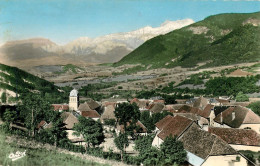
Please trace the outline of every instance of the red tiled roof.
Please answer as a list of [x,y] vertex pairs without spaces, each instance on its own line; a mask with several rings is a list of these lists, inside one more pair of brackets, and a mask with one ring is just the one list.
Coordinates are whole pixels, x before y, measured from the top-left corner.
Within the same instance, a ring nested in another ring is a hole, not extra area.
[[198,108],[193,107],[186,105],[183,106],[179,109],[177,113],[191,113],[207,118],[209,116],[210,112],[210,110],[208,111],[209,106],[205,109],[203,111]]
[[131,104],[139,102],[140,101],[136,98],[132,99],[130,102]]
[[176,111],[173,106],[174,105],[165,105],[163,109],[164,110],[174,113],[176,112]]
[[169,115],[168,115],[155,124],[156,127],[160,130],[162,130],[164,126],[165,126],[170,122],[172,118],[175,118],[173,116]]
[[181,116],[176,116],[170,119],[167,125],[163,127],[162,131],[158,134],[158,137],[162,139],[163,141],[167,136],[171,136],[170,135],[179,137],[193,122],[192,120]]
[[76,118],[72,113],[68,112],[64,112],[61,114],[62,120],[63,118],[63,123],[67,124],[64,126],[68,129],[72,129],[75,123],[76,125],[78,122],[77,116]]
[[193,123],[184,133],[180,139],[179,140],[184,143],[183,144],[185,150],[203,159],[205,159],[209,156],[215,156],[230,155],[237,154],[236,150],[235,150],[227,143],[223,140],[217,136],[201,129],[194,123]]
[[81,111],[81,115],[84,117],[95,118],[99,118],[100,116],[98,112],[94,110],[89,110],[91,111]]
[[[215,121],[219,123],[221,123],[221,115],[222,115],[223,123],[233,128],[238,128],[243,124],[260,124],[260,117],[253,112],[249,109],[244,107],[238,106],[234,107],[230,107],[224,111],[220,114],[218,114],[214,120]],[[234,119],[232,119],[232,115],[234,111]]]
[[242,129],[226,128],[215,128],[210,127],[208,131],[218,136],[229,144],[245,145],[254,146],[259,146],[260,144],[260,135],[259,135],[253,130]]
[[43,126],[45,125],[43,124],[47,124],[47,122],[43,120],[37,125],[37,127],[38,129]]
[[[146,133],[147,132],[147,128],[138,120],[136,123],[136,126],[138,126],[142,129],[141,133]],[[117,128],[119,128],[119,129],[122,133],[124,130],[124,125],[118,125]],[[130,124],[128,121],[126,125],[129,126]],[[136,133],[136,130],[133,131]]]
[[153,105],[149,110],[153,113],[158,113],[162,111],[164,107],[164,104],[160,103],[154,103]]
[[211,108],[212,110],[214,107],[214,105],[208,104],[201,113],[201,116],[207,118],[208,118],[211,112]]
[[66,104],[52,104],[52,106],[54,110],[54,111],[61,110],[69,110],[69,106]]

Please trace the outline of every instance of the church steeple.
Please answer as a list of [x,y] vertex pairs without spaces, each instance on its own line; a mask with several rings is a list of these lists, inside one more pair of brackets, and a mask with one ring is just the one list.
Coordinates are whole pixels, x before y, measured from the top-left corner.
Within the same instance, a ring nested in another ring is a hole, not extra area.
[[69,107],[70,111],[76,110],[74,111],[78,110],[79,103],[79,99],[78,92],[76,89],[74,89],[70,92],[69,101]]

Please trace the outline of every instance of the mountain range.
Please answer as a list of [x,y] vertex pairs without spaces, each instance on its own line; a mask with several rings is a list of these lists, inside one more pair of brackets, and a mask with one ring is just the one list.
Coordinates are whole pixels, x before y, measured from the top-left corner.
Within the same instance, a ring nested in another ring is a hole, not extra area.
[[183,19],[185,20],[169,21],[164,22],[160,27],[155,28],[148,26],[134,31],[128,32],[111,34],[95,38],[81,37],[62,46],[55,43],[48,39],[42,38],[37,38],[15,41],[10,41],[1,46],[0,51],[0,63],[17,66],[27,66],[50,65],[58,65],[72,63],[76,64],[97,63],[111,63],[119,61],[122,58],[138,47],[146,41],[156,36],[168,33],[172,31],[186,26],[195,22],[191,19]]
[[254,13],[243,13],[221,14],[210,16],[201,21],[163,35],[159,35],[147,41],[129,54],[121,59],[120,61],[114,64],[114,66],[119,66],[125,64],[139,64],[148,66],[151,68],[158,68],[179,66],[186,67],[196,67],[194,66],[206,67],[217,66],[260,61],[260,12]]

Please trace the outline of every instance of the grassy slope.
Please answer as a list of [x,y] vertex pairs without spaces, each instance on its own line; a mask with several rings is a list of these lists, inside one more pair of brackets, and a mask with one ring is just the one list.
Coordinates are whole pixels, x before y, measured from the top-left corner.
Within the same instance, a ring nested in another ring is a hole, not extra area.
[[[152,64],[154,68],[163,67],[170,67],[180,65],[184,67],[191,67],[200,62],[204,62],[210,60],[214,62],[207,64],[207,66],[217,66],[227,64],[237,63],[260,60],[259,56],[260,46],[260,28],[250,25],[242,26],[243,22],[250,18],[260,20],[260,12],[256,13],[246,14],[222,14],[208,17],[204,20],[178,30],[173,31],[165,35],[161,35],[149,40],[132,52],[123,58],[113,66],[119,66],[125,64],[143,64],[148,65]],[[191,27],[207,27],[209,30],[204,34],[194,34],[189,28]],[[223,32],[228,30],[232,32],[223,35]],[[171,60],[173,59],[177,59],[173,62]],[[164,65],[169,62],[169,65]]]
[[[58,166],[79,166],[88,165],[97,166],[101,166],[102,164],[95,163],[81,159],[81,158],[66,154],[55,152],[57,151],[48,151],[44,149],[31,149],[17,146],[15,142],[11,144],[7,144],[5,141],[6,136],[5,135],[1,130],[0,133],[0,148],[1,146],[0,153],[0,165],[21,166],[49,166],[53,165]],[[26,156],[22,158],[12,162],[8,157],[9,153],[14,153],[17,151],[24,152],[26,149]]]

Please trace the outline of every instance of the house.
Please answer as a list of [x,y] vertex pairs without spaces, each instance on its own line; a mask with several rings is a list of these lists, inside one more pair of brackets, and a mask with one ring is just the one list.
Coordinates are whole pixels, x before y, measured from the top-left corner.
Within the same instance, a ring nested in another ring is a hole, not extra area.
[[148,108],[151,114],[155,113],[159,113],[162,112],[163,108],[164,108],[164,104],[160,103],[153,103],[149,105]]
[[176,100],[177,104],[186,104],[187,99],[176,99],[175,102]]
[[37,128],[40,132],[41,129],[46,129],[54,127],[53,126],[52,122],[48,123],[46,121],[42,120],[37,126]]
[[234,128],[247,129],[251,129],[255,131],[259,134],[260,134],[260,117],[254,113],[251,109],[244,107],[240,106],[236,106],[234,107],[230,107],[221,113],[216,116],[216,118],[214,118],[214,126],[217,127]]
[[226,142],[237,151],[244,150],[248,150],[256,152],[260,151],[260,135],[255,132],[254,130],[246,129],[228,128],[222,128],[210,127],[208,131],[209,132],[218,136]]
[[105,103],[116,103],[117,106],[118,104],[128,102],[127,99],[114,99],[108,98],[110,99],[102,99],[101,102],[103,106]]
[[220,106],[221,104],[217,99],[213,98],[209,98],[209,103],[212,105],[216,106]]
[[62,112],[63,111],[69,111],[69,105],[67,104],[52,104],[53,110],[56,111]]
[[139,108],[140,111],[144,111],[148,109],[147,108],[150,102],[149,100],[140,99],[140,100],[136,98],[132,99],[130,102],[131,104],[135,103]]
[[197,117],[198,124],[205,130],[209,129],[208,128],[208,126],[212,125],[213,120],[215,117],[213,110],[214,110],[214,106],[210,104],[207,104],[204,108],[203,110],[199,109],[200,108],[193,107],[186,105],[182,106],[175,114],[176,115],[186,113],[187,115],[187,113],[196,115]]
[[183,144],[185,151],[186,149],[187,155],[187,160],[191,165],[198,166],[231,166],[229,165],[236,166],[245,166],[249,163],[255,165],[245,157],[239,153],[223,140],[217,136],[206,131],[202,130],[195,125],[197,124],[192,124],[179,138],[179,139]]
[[95,101],[93,99],[89,99],[91,100],[87,101],[87,103],[90,109],[98,111],[100,111],[101,106]]
[[[147,133],[147,128],[142,124],[143,123],[138,120],[136,123],[137,128],[139,128],[139,130],[134,130],[135,135],[136,134],[140,134],[143,135]],[[119,125],[117,124],[116,130],[115,130],[117,134],[120,132],[124,132],[124,126],[123,125]],[[129,121],[126,125],[127,127],[130,126],[130,125]]]
[[221,107],[223,105],[227,105],[231,102],[230,101],[229,99],[215,99],[220,103]]
[[[171,135],[174,136],[180,137],[194,122],[194,121],[185,117],[181,116],[178,115],[174,116],[167,115],[167,116],[155,124],[157,133],[152,143],[152,146],[159,147],[160,147],[160,145],[166,137]],[[199,127],[196,123],[195,125],[199,128]]]
[[[94,120],[98,120],[100,118],[100,114],[96,111],[97,110],[91,109],[90,105],[86,102],[84,104],[80,104],[79,109],[78,107],[79,113],[80,115],[87,118],[92,118]],[[93,106],[92,108],[99,108],[94,106]]]
[[115,119],[116,121],[115,113],[114,115],[115,107],[116,106],[110,105],[109,105],[105,107],[103,114],[102,114],[100,119],[103,124],[104,120],[109,119]]
[[193,107],[198,108],[201,110],[205,110],[204,109],[209,103],[208,99],[207,99],[203,97],[199,97],[198,100],[197,98],[193,104]]
[[74,131],[73,130],[74,125],[78,123],[79,122],[77,117],[75,116],[70,112],[64,112],[61,114],[62,120],[63,118],[63,122],[65,125],[66,131],[68,135],[68,139],[69,139],[73,142],[80,142],[84,141],[82,137],[80,135],[79,137],[74,135],[73,134]]

